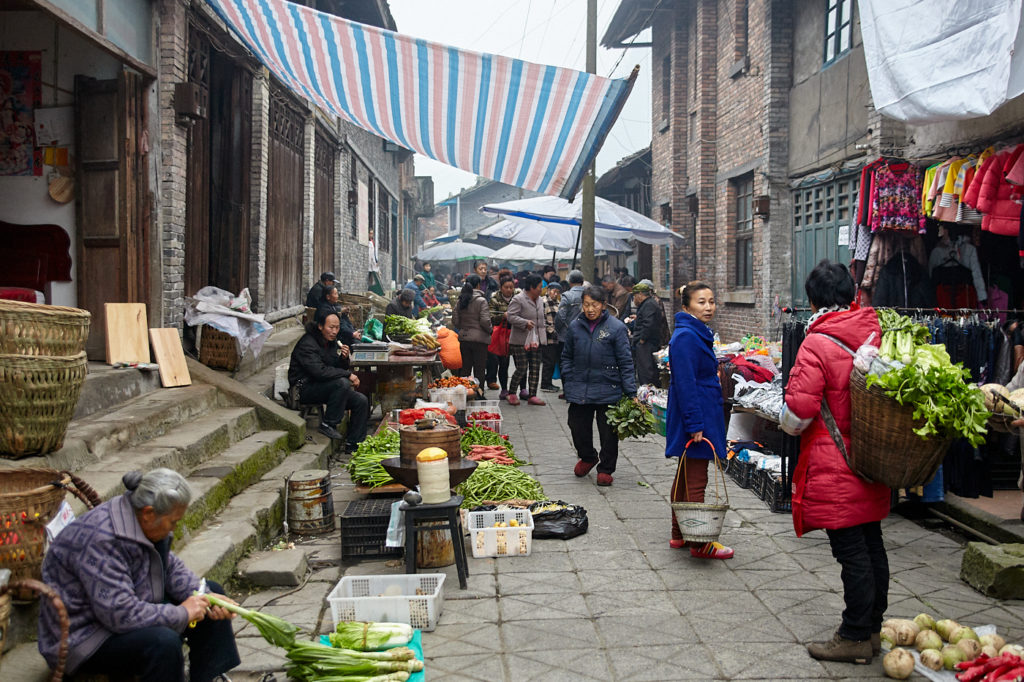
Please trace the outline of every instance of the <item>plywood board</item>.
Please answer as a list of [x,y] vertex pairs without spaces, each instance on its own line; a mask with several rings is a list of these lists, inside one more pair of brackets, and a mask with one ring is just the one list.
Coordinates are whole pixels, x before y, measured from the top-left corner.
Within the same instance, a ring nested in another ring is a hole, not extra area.
[[190,385],[191,381],[177,329],[171,328],[151,328],[149,332],[154,360],[158,363],[162,387],[173,387]]
[[106,329],[106,359],[108,364],[150,362],[146,305],[142,303],[105,303]]

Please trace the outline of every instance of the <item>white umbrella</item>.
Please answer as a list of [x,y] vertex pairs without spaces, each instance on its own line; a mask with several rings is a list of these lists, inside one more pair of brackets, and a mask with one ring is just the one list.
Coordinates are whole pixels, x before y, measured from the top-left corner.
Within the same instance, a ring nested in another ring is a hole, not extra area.
[[[621,238],[632,238],[648,244],[667,245],[674,239],[682,239],[680,235],[641,214],[600,197],[595,197],[595,228],[614,232]],[[562,225],[573,228],[579,225],[582,218],[582,195],[577,195],[573,203],[558,197],[542,195],[535,197],[485,205],[480,210],[487,213],[496,214],[518,219],[536,221],[552,225]]]
[[[549,249],[570,250],[575,249],[578,226],[512,219],[506,219],[479,231],[477,235],[490,237],[528,246],[541,245]],[[628,253],[634,249],[624,239],[629,236],[620,231],[595,229],[595,251]]]
[[469,243],[458,240],[431,245],[427,245],[415,255],[416,259],[433,262],[457,262],[489,258],[493,254],[494,250],[478,244]]
[[490,259],[499,262],[545,263],[550,261],[554,258],[561,260],[573,258],[573,250],[556,251],[541,245],[530,246],[514,243],[510,243],[497,250],[490,257]]

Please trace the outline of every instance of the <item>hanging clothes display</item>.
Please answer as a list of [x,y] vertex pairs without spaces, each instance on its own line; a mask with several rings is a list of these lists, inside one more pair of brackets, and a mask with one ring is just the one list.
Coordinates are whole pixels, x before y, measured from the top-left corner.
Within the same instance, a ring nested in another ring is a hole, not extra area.
[[940,241],[931,252],[928,264],[929,274],[936,287],[936,298],[940,307],[953,309],[960,308],[973,308],[987,301],[988,294],[977,253],[977,249],[966,235],[953,236],[948,231],[952,228],[940,227]]

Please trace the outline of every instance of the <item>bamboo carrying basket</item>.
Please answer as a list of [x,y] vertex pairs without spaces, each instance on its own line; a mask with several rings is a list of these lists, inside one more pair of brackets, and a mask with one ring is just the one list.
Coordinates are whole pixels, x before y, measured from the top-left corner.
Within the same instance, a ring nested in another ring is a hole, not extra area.
[[76,355],[63,357],[53,356],[0,355],[0,457],[11,459],[52,452],[62,447],[66,430],[79,398],[87,370],[86,352],[81,352]]
[[53,518],[65,497],[66,490],[72,483],[70,475],[46,468],[19,468],[0,470],[0,568],[11,569],[13,581],[29,578],[40,579],[46,539],[45,525]]
[[216,369],[223,369],[229,371],[235,371],[240,361],[240,355],[237,340],[232,336],[209,325],[202,325],[199,349],[199,359],[204,365]]
[[913,420],[913,406],[899,404],[878,386],[866,387],[866,376],[855,368],[850,375],[850,387],[852,407],[852,418],[849,457],[851,467],[858,473],[872,481],[898,489],[918,486],[929,482],[936,474],[950,443],[950,439],[923,438],[914,433],[913,429],[922,425],[924,420]]
[[75,356],[83,351],[89,331],[91,314],[87,311],[76,308],[27,303],[0,299],[0,354],[12,354],[34,356]]
[[[721,534],[726,514],[729,509],[728,495],[721,463],[713,444],[705,439],[714,454],[710,465],[714,469],[715,503],[699,502],[672,502],[671,506],[683,538],[686,542],[703,543],[717,541]],[[679,466],[683,467],[684,483],[685,488],[685,465],[686,451],[694,441],[690,440],[685,446]],[[719,493],[719,481],[721,481],[721,493]]]

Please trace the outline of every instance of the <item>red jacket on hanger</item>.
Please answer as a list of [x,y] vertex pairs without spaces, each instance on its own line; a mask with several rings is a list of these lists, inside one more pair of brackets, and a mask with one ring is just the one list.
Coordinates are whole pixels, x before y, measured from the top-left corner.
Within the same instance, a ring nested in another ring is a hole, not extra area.
[[[981,183],[976,206],[983,214],[982,229],[1004,236],[1018,236],[1020,229],[1022,189],[1006,181],[1006,173],[1013,168],[1024,150],[1024,145],[1019,145],[1012,150],[1000,153],[991,159],[984,167],[984,176],[980,178]],[[975,183],[980,180],[976,178]]]

